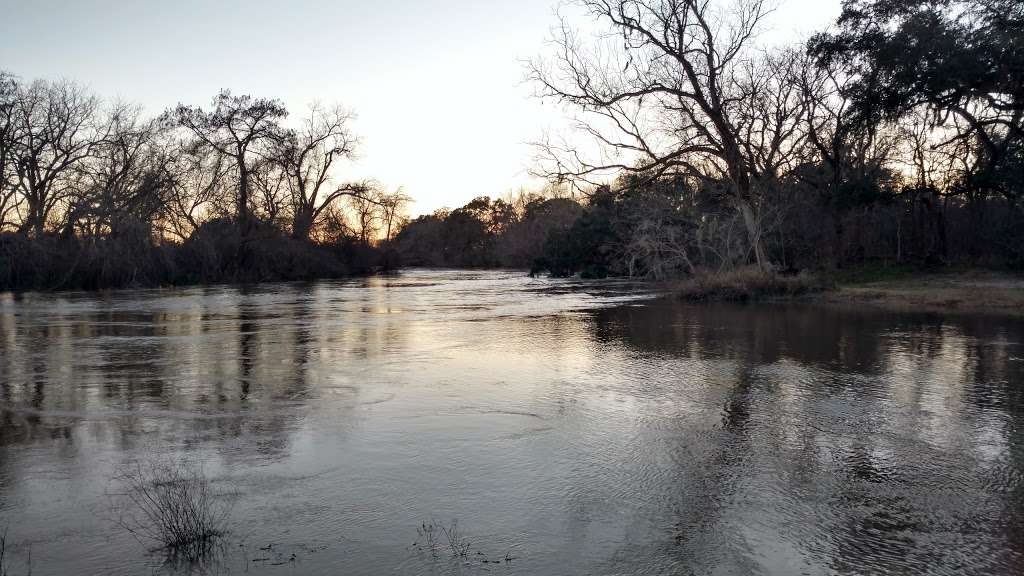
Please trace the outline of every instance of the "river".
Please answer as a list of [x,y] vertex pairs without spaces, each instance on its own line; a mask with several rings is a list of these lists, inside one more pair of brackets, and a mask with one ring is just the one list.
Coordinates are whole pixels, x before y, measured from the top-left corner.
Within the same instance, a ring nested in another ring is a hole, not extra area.
[[[395,275],[336,282],[86,293],[0,295],[0,530],[7,526],[6,563],[11,576],[50,574],[252,573],[257,574],[809,574],[1019,574],[1024,564],[1024,321],[989,316],[901,314],[800,304],[694,305],[652,299],[643,284],[535,278],[513,271],[412,270]],[[122,469],[157,458],[198,463],[223,498],[231,500],[230,531],[216,554],[199,566],[170,562],[125,531],[116,512]],[[413,545],[424,522],[449,527],[454,520],[469,546],[465,559]]]

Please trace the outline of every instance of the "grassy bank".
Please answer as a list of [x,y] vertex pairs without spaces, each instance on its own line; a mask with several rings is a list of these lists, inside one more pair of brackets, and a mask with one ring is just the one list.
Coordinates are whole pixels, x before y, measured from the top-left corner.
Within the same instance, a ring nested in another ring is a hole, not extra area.
[[853,306],[871,306],[903,311],[991,313],[1006,315],[1024,316],[1024,274],[978,269],[954,269],[938,271],[916,271],[912,269],[897,269],[879,274],[863,271],[837,275],[836,289],[821,294],[817,299],[826,304]]
[[803,273],[792,275],[762,272],[754,266],[726,272],[703,274],[672,287],[675,296],[688,301],[728,301],[741,302],[797,299],[831,305],[848,306],[868,306],[903,311],[992,313],[1024,316],[1024,274],[980,269],[962,268],[929,269],[912,266],[866,266],[825,273]]

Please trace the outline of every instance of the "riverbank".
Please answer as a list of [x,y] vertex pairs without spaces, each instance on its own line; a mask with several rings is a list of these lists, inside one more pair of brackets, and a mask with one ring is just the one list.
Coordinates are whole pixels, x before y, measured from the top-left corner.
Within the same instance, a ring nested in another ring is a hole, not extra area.
[[936,272],[902,272],[879,278],[839,275],[834,288],[815,295],[815,300],[825,304],[844,306],[869,306],[901,311],[984,313],[1005,315],[1024,316],[1024,275],[1007,272],[975,269],[964,269]]
[[1024,316],[1024,274],[980,269],[953,269],[929,270],[911,267],[870,268],[864,267],[828,273],[766,274],[750,268],[692,279],[672,287],[671,291],[675,297],[689,301],[746,301],[799,300],[835,306],[867,306],[898,311],[986,313],[1005,315]]

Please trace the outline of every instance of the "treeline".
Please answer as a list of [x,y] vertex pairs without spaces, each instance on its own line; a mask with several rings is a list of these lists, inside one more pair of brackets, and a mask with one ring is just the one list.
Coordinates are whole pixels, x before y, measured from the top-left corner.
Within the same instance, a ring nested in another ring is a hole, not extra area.
[[407,223],[395,237],[392,246],[403,265],[412,266],[485,268],[493,267],[530,268],[542,254],[550,237],[566,233],[584,211],[584,207],[573,199],[521,192],[506,199],[493,199],[485,196],[476,198],[464,206],[455,210],[441,209],[429,215],[420,216]]
[[[806,45],[766,49],[755,44],[759,28],[771,12],[768,2],[737,0],[727,5],[699,0],[580,0],[575,3],[604,27],[591,35],[575,30],[567,20],[557,27],[554,57],[532,62],[530,75],[542,97],[559,102],[574,114],[575,133],[536,143],[541,158],[536,173],[573,188],[582,203],[548,233],[530,264],[557,274],[617,274],[660,278],[757,265],[763,270],[837,267],[868,261],[972,264],[1024,268],[1024,5],[1020,0],[847,0],[832,31],[814,35]],[[487,212],[471,206],[418,222],[421,227],[443,219],[447,235],[463,226],[447,222]],[[474,246],[494,246],[499,264],[519,263],[502,258],[503,232],[516,226],[492,226],[488,218],[478,218],[494,239]]]
[[336,181],[337,166],[352,157],[358,144],[345,109],[313,107],[299,122],[288,123],[288,112],[279,101],[219,93],[208,108],[181,105],[150,119],[133,106],[103,101],[71,82],[23,81],[0,73],[0,289],[94,287],[200,282],[298,279],[359,273],[392,265],[515,266],[554,273],[668,278],[755,265],[764,271],[831,268],[872,261],[1024,267],[1024,4],[1018,0],[846,0],[836,25],[803,45],[766,49],[755,42],[771,8],[764,0],[575,0],[599,27],[577,32],[567,19],[557,26],[553,57],[532,62],[529,75],[543,98],[556,101],[572,113],[574,132],[538,142],[535,173],[552,181],[551,193],[494,200],[485,197],[405,223],[406,196],[382,191],[373,182]]
[[208,108],[180,105],[155,117],[145,117],[137,106],[102,100],[71,81],[25,81],[0,71],[0,290],[118,287],[230,281],[292,280],[363,273],[389,264],[387,256],[376,244],[397,230],[409,198],[399,193],[386,193],[372,181],[344,182],[335,179],[338,166],[352,157],[359,142],[350,129],[352,115],[343,108],[310,107],[307,115],[293,125],[287,124],[288,112],[280,101],[220,92]]

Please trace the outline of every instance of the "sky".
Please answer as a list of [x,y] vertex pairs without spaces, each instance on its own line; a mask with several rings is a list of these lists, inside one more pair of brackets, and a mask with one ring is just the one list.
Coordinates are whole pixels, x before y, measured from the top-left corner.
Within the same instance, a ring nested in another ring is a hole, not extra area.
[[[457,207],[480,195],[499,196],[521,187],[540,187],[528,172],[534,154],[530,144],[548,131],[558,132],[564,113],[555,105],[533,97],[534,88],[525,81],[524,61],[545,55],[559,0],[288,0],[0,0],[0,67],[23,78],[65,78],[81,82],[103,97],[138,103],[153,115],[179,103],[205,105],[222,87],[241,94],[282,99],[296,121],[314,100],[326,105],[341,104],[355,111],[354,129],[361,139],[359,158],[336,175],[343,180],[373,177],[390,190],[400,187],[416,200],[411,210],[415,216],[442,207]],[[833,22],[840,12],[839,0],[781,0],[761,40],[770,44],[796,41]]]

